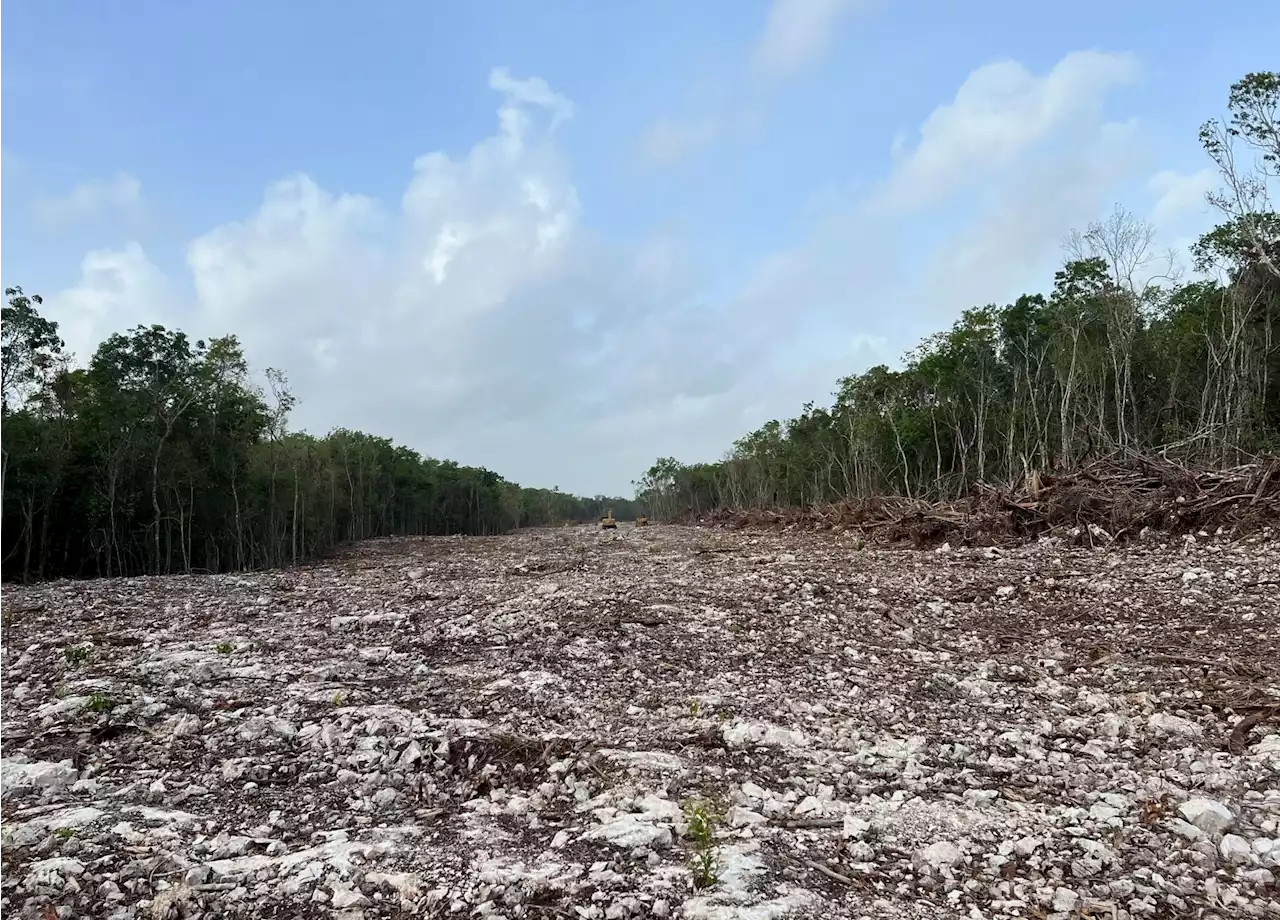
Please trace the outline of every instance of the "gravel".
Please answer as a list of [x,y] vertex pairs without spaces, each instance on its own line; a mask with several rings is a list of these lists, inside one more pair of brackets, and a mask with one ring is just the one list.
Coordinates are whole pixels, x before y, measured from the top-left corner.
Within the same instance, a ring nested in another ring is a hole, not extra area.
[[1280,917],[1280,545],[1271,534],[1234,542],[1207,534],[1096,548],[1054,538],[1000,548],[866,549],[855,534],[624,526],[616,533],[575,526],[494,538],[382,539],[311,567],[249,575],[146,578],[6,587],[3,599],[3,914],[35,918],[387,917],[614,918]]

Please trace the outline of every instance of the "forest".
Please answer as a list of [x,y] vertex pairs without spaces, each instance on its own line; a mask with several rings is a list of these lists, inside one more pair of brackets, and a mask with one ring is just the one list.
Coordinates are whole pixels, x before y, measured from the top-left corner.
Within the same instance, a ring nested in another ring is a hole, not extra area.
[[1226,118],[1204,123],[1199,142],[1220,173],[1221,187],[1207,197],[1222,219],[1191,248],[1191,271],[1184,274],[1176,256],[1156,251],[1154,229],[1121,208],[1064,241],[1066,258],[1047,292],[1023,294],[1011,304],[968,308],[950,329],[930,336],[907,354],[899,370],[882,365],[840,380],[830,409],[808,404],[792,420],[771,421],[736,441],[720,462],[685,464],[671,457],[658,460],[636,484],[637,496],[656,518],[674,519],[725,509],[802,508],[877,494],[941,501],[962,495],[979,482],[1012,484],[1042,472],[1077,469],[1097,458],[1157,451],[1192,466],[1215,469],[1280,449],[1280,222],[1269,198],[1280,170],[1280,72],[1249,73],[1230,88]]
[[283,373],[268,369],[264,386],[256,385],[240,345],[233,335],[202,342],[161,326],[139,327],[106,339],[85,367],[74,367],[54,322],[40,315],[41,297],[8,288],[3,309],[2,418],[3,575],[12,580],[224,571],[297,564],[344,542],[389,535],[496,535],[523,526],[598,519],[609,507],[625,518],[636,510],[629,499],[582,498],[552,489],[523,488],[490,471],[426,457],[386,439],[342,428],[320,437],[288,429],[293,400]]
[[259,386],[234,335],[203,341],[161,326],[139,327],[107,338],[84,367],[76,366],[36,295],[8,287],[2,320],[2,559],[6,580],[210,572],[297,564],[345,542],[393,534],[498,534],[518,527],[598,519],[608,507],[624,520],[641,511],[666,520],[721,509],[805,507],[875,494],[940,500],[962,494],[978,482],[1015,482],[1035,472],[1077,468],[1095,458],[1158,450],[1200,467],[1225,466],[1280,449],[1280,221],[1269,198],[1280,167],[1280,72],[1248,74],[1230,88],[1226,118],[1204,123],[1199,142],[1221,173],[1221,188],[1208,197],[1223,219],[1192,247],[1190,274],[1156,250],[1153,229],[1122,209],[1067,238],[1066,259],[1046,293],[1024,294],[1011,304],[968,308],[951,328],[926,338],[895,370],[883,365],[841,379],[830,408],[807,404],[793,420],[769,422],[736,442],[724,460],[690,464],[660,458],[636,484],[635,501],[521,487],[486,469],[433,459],[379,437],[341,427],[322,437],[289,429],[293,399],[283,373],[269,368]]

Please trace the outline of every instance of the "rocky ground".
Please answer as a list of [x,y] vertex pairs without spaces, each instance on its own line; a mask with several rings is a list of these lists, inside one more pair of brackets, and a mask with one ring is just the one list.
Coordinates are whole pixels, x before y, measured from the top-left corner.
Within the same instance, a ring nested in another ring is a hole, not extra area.
[[1280,714],[1280,604],[1280,544],[1270,534],[1237,543],[1207,535],[1104,549],[1055,538],[1013,548],[865,549],[853,534],[623,527],[617,534],[576,527],[500,537],[380,541],[311,568],[240,576],[148,578],[5,588],[3,598],[3,912],[7,918],[400,917],[613,918],[1280,917]]

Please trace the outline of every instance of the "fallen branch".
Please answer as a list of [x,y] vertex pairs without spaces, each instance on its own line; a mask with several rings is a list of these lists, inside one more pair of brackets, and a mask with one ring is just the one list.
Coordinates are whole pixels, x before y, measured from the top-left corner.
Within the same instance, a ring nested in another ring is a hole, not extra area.
[[1259,709],[1239,721],[1233,729],[1228,739],[1228,751],[1236,756],[1242,756],[1245,751],[1248,733],[1258,725],[1271,719],[1280,713],[1280,709],[1271,707],[1263,709]]
[[805,525],[821,529],[853,530],[885,542],[910,542],[918,546],[954,539],[989,542],[996,537],[1022,539],[1050,532],[1063,532],[1072,539],[1091,543],[1097,538],[1109,544],[1135,538],[1147,530],[1182,533],[1222,529],[1236,535],[1268,526],[1280,517],[1280,456],[1269,456],[1230,470],[1190,470],[1163,456],[1128,455],[1101,460],[1080,469],[1031,477],[1019,487],[1007,487],[979,481],[961,499],[937,502],[882,496],[842,500],[826,506],[805,508],[720,510],[702,519],[707,523],[733,527]]
[[831,828],[843,826],[843,818],[811,818],[809,819],[798,819],[770,822],[777,826],[790,829],[807,828]]
[[853,879],[837,872],[825,865],[815,860],[805,860],[805,865],[818,871],[829,878],[833,880],[848,886],[852,886],[855,884]]

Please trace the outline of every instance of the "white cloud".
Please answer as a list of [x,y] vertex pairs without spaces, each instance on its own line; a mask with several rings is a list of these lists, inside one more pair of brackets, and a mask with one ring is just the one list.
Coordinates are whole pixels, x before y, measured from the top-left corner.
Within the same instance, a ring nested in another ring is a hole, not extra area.
[[379,203],[361,195],[331,195],[302,174],[279,181],[267,189],[261,208],[246,221],[225,224],[192,241],[187,248],[187,262],[202,315],[218,327],[234,331],[270,354],[300,346],[310,354],[326,336],[344,343],[350,338],[338,332],[367,313],[366,298],[378,296],[379,271],[387,262],[375,239],[383,217]]
[[119,250],[104,249],[91,251],[81,261],[79,283],[47,299],[52,315],[60,324],[60,333],[70,351],[83,363],[87,363],[100,343],[112,333],[121,332],[140,324],[171,323],[175,304],[173,292],[164,276],[148,259],[139,243],[131,242]]
[[48,225],[55,226],[96,218],[106,213],[124,211],[134,208],[141,203],[141,184],[135,176],[121,172],[108,180],[91,179],[81,183],[64,196],[38,198],[34,204],[35,214],[38,220]]
[[[820,216],[807,236],[764,260],[714,303],[677,237],[663,234],[629,250],[607,246],[585,229],[584,208],[553,132],[573,114],[573,104],[539,80],[517,80],[497,69],[490,83],[502,96],[494,133],[457,158],[438,152],[418,157],[398,203],[327,191],[302,174],[271,185],[255,213],[206,232],[187,246],[192,301],[186,304],[136,244],[87,256],[79,285],[49,298],[50,313],[83,342],[146,320],[178,322],[194,336],[236,332],[256,365],[284,367],[301,402],[296,421],[317,432],[342,424],[386,436],[438,456],[487,465],[522,482],[586,491],[617,491],[661,455],[710,460],[767,418],[793,415],[807,399],[826,400],[837,378],[906,348],[969,306],[1014,295],[1022,284],[1044,285],[1045,276],[1021,277],[1028,267],[1053,260],[1065,230],[1097,216],[1112,186],[1137,168],[1132,125],[1105,124],[1098,116],[1103,88],[1092,89],[1092,102],[1053,100],[1063,93],[1116,82],[1104,76],[1063,78],[1082,65],[1064,60],[1049,76],[1008,79],[980,67],[942,117],[931,116],[902,168],[918,176],[985,177],[990,209],[976,215],[946,214],[956,226],[939,248],[920,251],[918,239],[941,215],[877,214],[883,191]],[[977,137],[1039,112],[1039,137],[1071,124],[1046,159],[1031,140],[1003,146],[991,161],[976,156],[972,144],[952,148],[963,169],[944,162],[940,131],[964,138],[958,111],[978,113]],[[919,204],[935,201],[944,182]]]
[[[496,67],[491,70],[489,81],[490,88],[503,94],[513,103],[537,106],[552,112],[551,131],[561,123],[574,115],[574,105],[568,98],[551,90],[549,86],[543,79],[536,77],[520,80],[512,78],[506,68]],[[503,109],[503,117],[515,117],[520,110],[515,106],[508,106]]]
[[814,63],[824,55],[841,21],[850,13],[865,4],[865,0],[773,0],[764,29],[753,52],[752,60],[757,69],[772,79],[789,76]]
[[942,201],[959,188],[989,180],[1011,166],[1039,144],[1068,129],[1094,124],[1108,91],[1135,78],[1138,71],[1137,60],[1131,54],[1084,51],[1067,54],[1046,74],[1038,77],[1017,61],[1000,61],[981,66],[969,75],[951,102],[935,109],[921,125],[918,144],[896,167],[879,195],[878,206],[891,213],[917,210]]
[[361,195],[330,193],[302,174],[269,186],[260,207],[246,219],[219,226],[191,241],[186,251],[194,302],[185,306],[136,243],[120,253],[91,253],[79,284],[48,299],[51,315],[75,330],[77,341],[93,341],[138,321],[178,317],[193,336],[236,332],[255,364],[283,367],[301,400],[296,420],[313,431],[346,424],[383,434],[431,453],[482,463],[532,482],[566,481],[584,489],[618,487],[648,460],[649,445],[626,440],[604,448],[588,439],[593,421],[643,408],[652,412],[713,396],[729,387],[732,366],[698,360],[702,343],[715,336],[715,316],[689,310],[682,263],[665,240],[654,241],[637,252],[612,251],[581,234],[581,205],[552,131],[572,115],[572,104],[539,80],[517,80],[496,69],[490,82],[502,95],[495,132],[459,159],[433,152],[418,158],[398,208]]
[[1205,168],[1193,173],[1182,174],[1172,170],[1163,170],[1151,177],[1147,186],[1158,197],[1152,209],[1150,219],[1158,228],[1169,228],[1188,218],[1201,217],[1212,210],[1205,197],[1220,182],[1218,173],[1213,168]]

